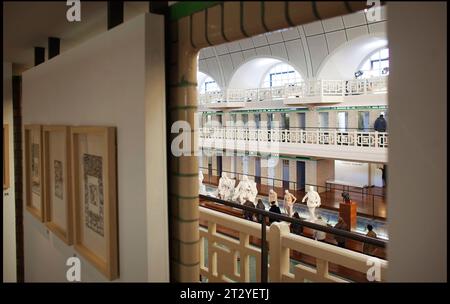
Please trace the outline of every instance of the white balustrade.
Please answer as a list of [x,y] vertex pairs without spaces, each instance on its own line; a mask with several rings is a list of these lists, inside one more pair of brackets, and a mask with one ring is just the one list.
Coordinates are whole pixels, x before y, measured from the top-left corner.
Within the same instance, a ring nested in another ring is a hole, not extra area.
[[[354,279],[349,274],[348,269],[365,276],[368,273],[378,280],[384,281],[388,264],[387,261],[318,241],[290,233],[288,224],[284,222],[280,223],[275,222],[266,230],[269,252],[269,282],[303,282],[307,281],[320,282],[350,282]],[[200,274],[210,282],[249,282],[252,276],[260,283],[261,269],[261,248],[251,243],[251,237],[255,240],[261,238],[261,224],[202,207],[200,207],[200,222],[207,225],[199,227],[200,237]],[[308,265],[298,262],[293,268],[293,272],[290,271],[291,253],[293,251],[315,258],[315,265]],[[329,271],[330,263],[339,268],[344,267],[348,270],[337,275]],[[219,231],[218,226],[224,228],[229,233],[233,233],[234,237]],[[250,268],[250,262],[254,262],[255,266]],[[255,273],[250,273],[253,267]]]
[[228,140],[253,141],[262,142],[272,142],[294,144],[334,145],[343,146],[365,147],[376,148],[388,148],[388,132],[366,131],[351,131],[329,130],[321,130],[317,129],[309,130],[270,129],[225,128],[200,128],[200,138],[204,139],[221,140],[223,139]]
[[336,96],[367,95],[374,94],[387,93],[387,76],[381,76],[368,79],[334,80],[314,80],[300,81],[296,80],[289,84],[283,86],[264,88],[239,89],[235,88],[229,88],[225,90],[225,93],[220,91],[214,92],[208,92],[203,94],[199,94],[199,103],[202,104],[230,102],[247,102],[266,101],[293,98],[299,98],[323,96]]

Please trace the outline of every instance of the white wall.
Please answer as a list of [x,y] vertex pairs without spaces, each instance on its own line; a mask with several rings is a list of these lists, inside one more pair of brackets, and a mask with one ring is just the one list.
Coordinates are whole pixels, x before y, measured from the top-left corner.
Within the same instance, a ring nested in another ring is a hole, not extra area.
[[3,62],[3,123],[8,124],[9,130],[9,182],[10,188],[3,190],[3,282],[15,282],[17,277],[16,274],[16,240],[15,217],[15,207],[14,168],[13,130],[13,118],[12,95],[12,64],[10,63]]
[[353,183],[365,185],[369,184],[369,163],[351,162],[347,161],[335,160],[335,179],[338,180]]
[[396,100],[390,104],[389,115],[389,135],[388,200],[389,243],[387,255],[389,259],[388,280],[396,282],[447,282],[447,89],[447,2],[414,2],[387,2],[389,24],[387,33],[390,45],[391,71],[389,77],[389,100]]
[[[157,135],[156,142],[162,136],[164,116],[161,112],[164,107],[164,89],[161,16],[141,15],[70,50],[28,71],[23,74],[23,124],[35,123],[49,124],[115,126],[117,130],[118,222],[120,281],[168,281],[168,270],[167,199],[163,195],[153,200],[151,190],[159,189],[157,194],[165,193],[165,156],[161,159],[161,150],[156,151],[149,148],[152,134]],[[26,211],[24,211],[25,281],[65,281],[66,269],[65,260],[76,252],[64,244]],[[91,264],[82,258],[81,281],[102,281],[106,280]],[[155,162],[153,172],[161,173],[161,165],[164,172],[151,186],[148,166],[151,161]],[[155,129],[146,130],[149,125]],[[156,123],[161,123],[158,130]]]

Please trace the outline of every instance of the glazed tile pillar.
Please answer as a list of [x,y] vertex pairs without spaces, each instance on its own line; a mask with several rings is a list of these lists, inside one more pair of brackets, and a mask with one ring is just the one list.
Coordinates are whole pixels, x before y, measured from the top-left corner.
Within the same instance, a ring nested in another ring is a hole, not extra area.
[[[289,160],[289,180],[293,182],[297,182],[297,161],[295,160]],[[290,183],[290,189],[295,190],[295,188],[294,188],[296,184],[292,183]]]
[[330,180],[334,179],[335,173],[335,171],[334,160],[328,159],[322,159],[317,161],[317,172],[316,176],[317,180],[317,185],[321,187],[316,191],[320,193],[325,191],[325,186],[326,180]]
[[299,113],[295,112],[290,112],[289,115],[289,125],[290,123],[289,129],[292,130],[298,130],[299,124]]
[[283,178],[282,174],[283,168],[283,159],[279,158],[278,159],[275,169],[275,180],[276,178],[274,185],[277,187],[282,187],[282,181],[281,181]]
[[263,112],[260,115],[260,129],[266,130],[267,128],[267,114]]
[[255,157],[253,156],[249,156],[248,159],[248,173],[249,177],[250,175],[253,176],[249,179],[254,180],[255,170]]
[[332,128],[337,128],[338,126],[338,111],[330,111],[328,112],[329,118],[329,127]]
[[268,182],[267,176],[268,178],[268,169],[267,165],[263,166],[265,165],[263,164],[267,164],[267,158],[261,158],[261,184],[266,185],[270,184]]
[[[198,174],[198,159],[195,155],[198,149],[198,144],[196,138],[198,132],[194,128],[194,119],[197,108],[197,91],[196,87],[197,67],[197,51],[192,48],[189,42],[189,24],[188,19],[184,18],[172,24],[171,33],[172,38],[171,45],[172,59],[170,71],[170,98],[169,102],[170,124],[179,121],[187,122],[191,126],[191,130],[185,131],[191,142],[190,146],[183,142],[182,147],[185,153],[180,156],[175,156],[173,152],[169,154],[169,200],[171,220],[171,279],[178,282],[192,282],[199,281],[199,264],[200,260],[199,243],[199,222],[198,195],[199,191]],[[178,134],[171,134],[170,139],[171,143]],[[207,166],[207,161],[203,163]]]
[[356,110],[351,110],[353,111],[348,111],[348,128],[353,129],[357,129],[358,127],[358,111]]
[[223,156],[222,161],[223,159],[223,171],[229,171],[225,173],[227,173],[228,177],[230,177],[230,174],[228,172],[232,171],[231,165],[232,163],[232,157],[230,156]]
[[310,128],[318,128],[319,124],[319,120],[318,113],[315,109],[311,109],[310,111],[307,111],[305,115],[306,125],[307,130]]
[[305,178],[306,188],[308,191],[308,186],[311,185],[316,185],[317,183],[317,161],[315,160],[308,160],[306,161],[305,162]]

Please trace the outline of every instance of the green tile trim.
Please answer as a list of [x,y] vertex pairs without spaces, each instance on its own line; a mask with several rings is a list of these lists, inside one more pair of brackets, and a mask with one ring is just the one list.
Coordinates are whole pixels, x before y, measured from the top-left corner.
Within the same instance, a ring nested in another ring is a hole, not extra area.
[[196,173],[186,174],[174,172],[169,173],[171,174],[171,176],[187,177],[196,177],[200,174]]
[[183,219],[177,216],[172,214],[171,217],[177,221],[179,222],[186,223],[190,223],[199,222],[199,219],[198,218],[196,219],[189,220]]
[[189,16],[197,12],[201,11],[218,4],[222,3],[222,1],[182,1],[184,2],[179,2],[171,6],[169,11],[170,21],[176,21],[184,17]]
[[171,239],[180,243],[187,245],[192,245],[197,244],[201,241],[200,240],[199,238],[198,240],[189,242],[183,241],[174,237],[171,238]]
[[196,263],[189,264],[180,262],[180,261],[173,259],[171,259],[171,262],[179,264],[186,267],[192,267],[200,265],[200,262]]
[[172,88],[185,87],[193,87],[191,86],[197,87],[198,84],[197,83],[189,82],[183,79],[182,81],[178,83],[168,85]]
[[198,106],[190,105],[188,106],[174,106],[169,108],[169,111],[186,110],[195,110],[199,107]]
[[197,194],[197,196],[182,196],[177,194],[169,193],[169,197],[172,197],[177,199],[194,200],[199,198]]

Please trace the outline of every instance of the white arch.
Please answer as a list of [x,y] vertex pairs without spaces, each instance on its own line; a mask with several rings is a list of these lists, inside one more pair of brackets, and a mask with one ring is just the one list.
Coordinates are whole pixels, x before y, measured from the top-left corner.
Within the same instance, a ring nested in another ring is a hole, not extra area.
[[316,75],[317,79],[353,79],[355,73],[363,60],[370,54],[374,52],[374,51],[383,47],[387,47],[388,42],[386,36],[380,33],[369,34],[351,40],[341,45],[325,58],[321,64]]
[[217,85],[220,89],[222,92],[222,88],[221,86],[214,77],[213,77],[207,73],[206,73],[202,71],[198,70],[197,73],[197,90],[200,90],[201,87],[204,83],[208,77],[212,79],[216,82]]
[[261,82],[263,78],[269,69],[275,65],[281,63],[285,63],[290,65],[300,74],[303,79],[306,79],[304,72],[295,65],[283,58],[275,56],[264,55],[257,55],[249,58],[238,66],[230,78],[228,85],[229,88],[256,88],[260,87]]

